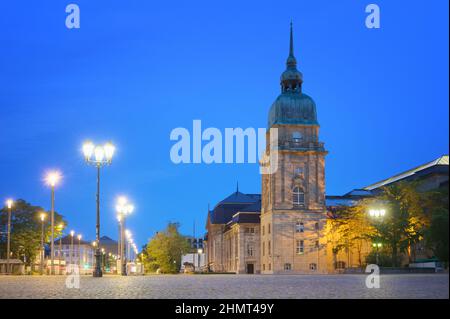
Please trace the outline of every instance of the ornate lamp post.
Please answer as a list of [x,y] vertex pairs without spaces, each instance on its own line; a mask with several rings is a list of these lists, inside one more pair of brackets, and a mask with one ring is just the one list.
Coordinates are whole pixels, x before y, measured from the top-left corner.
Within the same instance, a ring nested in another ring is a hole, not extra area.
[[91,142],[86,142],[83,146],[83,152],[85,157],[86,163],[94,165],[97,169],[97,185],[96,206],[97,210],[96,215],[96,239],[97,243],[95,253],[95,267],[93,273],[93,277],[102,277],[102,258],[99,246],[100,236],[100,171],[101,167],[111,164],[113,155],[115,151],[115,147],[111,143],[107,143],[103,146],[96,146]]
[[55,274],[54,267],[54,258],[55,254],[54,247],[54,211],[55,187],[61,178],[61,176],[59,172],[55,171],[47,174],[46,178],[46,182],[51,188],[51,239],[50,243],[51,247],[51,267],[50,272],[53,276]]
[[77,237],[78,241],[78,265],[80,269],[81,272],[81,247],[80,243],[81,245],[81,240],[82,236],[80,233]]
[[62,223],[58,225],[59,230],[60,228],[61,234],[59,240],[59,255],[58,253],[59,261],[58,259],[59,265],[59,274],[62,275],[62,241],[64,225],[63,223]]
[[[386,214],[386,210],[384,209],[370,209],[369,212],[369,216],[377,221],[381,220],[385,215]],[[383,247],[382,246],[382,243],[378,242],[372,244],[375,249],[376,247],[376,264],[379,265],[379,248]]]
[[7,236],[7,262],[6,273],[10,274],[10,244],[11,224],[11,216],[12,212],[13,200],[11,199],[7,199],[6,204],[6,205],[8,209],[8,217]]
[[44,256],[45,258],[44,249],[44,223],[46,216],[45,212],[40,214],[41,226],[41,253],[40,268],[40,272],[41,276],[43,274],[44,262]]
[[198,269],[200,272],[200,268],[201,254],[203,253],[203,249],[202,248],[198,248],[197,252],[198,254]]
[[71,238],[70,253],[69,264],[72,264],[72,260],[74,251],[73,246],[73,242],[75,233],[72,229],[70,232]]
[[121,266],[121,271],[122,275],[127,276],[126,265],[126,258],[124,252],[124,229],[127,216],[132,213],[134,209],[133,205],[128,203],[127,197],[120,196],[118,199],[116,207],[117,213],[118,213],[117,218],[119,222],[119,230],[120,234],[119,239],[120,237],[119,244],[119,254]]

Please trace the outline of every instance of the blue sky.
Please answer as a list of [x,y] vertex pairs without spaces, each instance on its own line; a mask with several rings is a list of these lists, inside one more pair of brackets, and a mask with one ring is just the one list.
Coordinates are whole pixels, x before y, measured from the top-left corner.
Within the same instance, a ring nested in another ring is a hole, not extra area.
[[[447,153],[449,140],[448,103],[448,1],[394,1],[156,1],[74,1],[81,9],[81,29],[71,31],[65,27],[65,8],[71,1],[4,2],[0,24],[0,150],[0,197],[23,198],[34,204],[49,208],[51,195],[42,182],[45,171],[56,168],[63,172],[64,178],[56,193],[56,209],[66,216],[71,228],[91,239],[95,233],[95,170],[84,163],[80,149],[82,142],[87,138],[100,142],[111,140],[118,146],[113,165],[102,171],[102,233],[117,238],[114,204],[116,196],[124,193],[135,203],[136,211],[127,221],[140,246],[169,221],[180,221],[184,233],[191,234],[193,221],[203,233],[208,203],[214,204],[234,191],[238,180],[241,192],[260,193],[260,177],[257,164],[175,165],[170,161],[170,131],[177,127],[191,128],[193,119],[201,119],[203,127],[266,127],[268,109],[279,93],[279,77],[285,66],[288,50],[290,19],[294,21],[295,52],[299,69],[304,75],[303,91],[315,99],[321,130],[320,138],[330,153],[326,159],[326,194],[342,194],[354,188],[364,186]],[[376,2],[381,8],[381,28],[376,30],[365,28],[365,5]]]

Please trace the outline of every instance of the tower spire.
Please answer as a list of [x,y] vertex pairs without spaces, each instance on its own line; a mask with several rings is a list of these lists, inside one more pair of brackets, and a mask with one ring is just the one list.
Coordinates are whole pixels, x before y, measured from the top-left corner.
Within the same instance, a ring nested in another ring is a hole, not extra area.
[[293,30],[293,23],[291,18],[290,27],[290,39],[289,54],[288,58],[286,62],[288,68],[296,68],[297,63],[296,59],[294,55]]
[[290,43],[289,56],[294,56],[293,45],[293,23],[291,18],[290,27]]
[[237,180],[237,184],[236,187],[237,185],[236,192],[237,193],[239,193],[239,184]]

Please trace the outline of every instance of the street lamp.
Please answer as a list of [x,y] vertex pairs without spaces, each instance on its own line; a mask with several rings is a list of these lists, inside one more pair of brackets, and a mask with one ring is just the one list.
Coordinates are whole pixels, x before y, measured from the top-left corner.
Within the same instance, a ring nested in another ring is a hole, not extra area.
[[78,256],[79,254],[78,259],[79,259],[78,262],[79,267],[81,270],[81,247],[80,245],[82,236],[80,233],[77,237],[78,241]]
[[370,209],[369,212],[369,214],[371,217],[378,218],[384,217],[386,213],[385,209]]
[[10,245],[11,225],[11,219],[12,209],[13,203],[14,203],[12,199],[7,199],[6,201],[6,205],[8,209],[8,217],[7,236],[7,263],[6,272],[9,273],[10,273]]
[[[99,244],[100,238],[100,171],[101,167],[111,164],[115,149],[114,145],[110,143],[106,143],[105,145],[101,146],[96,146],[91,142],[89,141],[83,144],[83,151],[86,163],[94,165],[97,169],[97,184],[96,207],[96,240]],[[102,257],[99,249],[98,243],[95,251],[95,267],[93,273],[93,277],[102,277],[102,269],[101,265],[102,261],[101,259]]]
[[69,261],[72,266],[72,258],[74,250],[73,247],[73,242],[75,233],[72,229],[70,232],[71,238],[70,254],[70,258]]
[[61,174],[57,171],[52,171],[54,172],[49,172],[46,177],[46,182],[51,188],[51,243],[50,241],[51,249],[51,274],[54,275],[54,257],[55,253],[54,250],[54,199],[55,187],[61,178]]
[[200,272],[200,266],[201,254],[203,253],[203,249],[202,248],[198,248],[197,253],[198,251],[198,268]]
[[372,245],[376,250],[376,264],[379,265],[379,250],[382,246],[382,243],[380,242],[376,243],[373,243]]
[[65,224],[61,223],[58,226],[59,230],[60,228],[61,234],[59,240],[59,273],[61,276],[62,272],[62,266],[61,268],[62,262],[62,241],[64,225]]
[[124,255],[124,229],[127,215],[131,214],[134,210],[134,206],[128,203],[128,199],[124,196],[118,197],[116,208],[117,213],[117,217],[119,224],[119,254],[121,266],[121,271],[122,275],[127,276],[126,269],[126,258]]
[[40,272],[41,276],[43,274],[44,260],[44,223],[46,216],[45,212],[40,214],[41,226],[41,257],[40,268]]

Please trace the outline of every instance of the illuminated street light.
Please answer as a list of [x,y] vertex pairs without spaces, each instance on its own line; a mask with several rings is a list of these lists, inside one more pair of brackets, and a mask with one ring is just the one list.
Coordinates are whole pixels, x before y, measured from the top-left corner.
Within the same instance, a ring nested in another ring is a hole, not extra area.
[[100,240],[100,168],[106,165],[110,165],[115,152],[115,148],[113,144],[108,142],[102,146],[100,145],[95,146],[92,142],[88,141],[84,143],[82,148],[85,159],[86,162],[96,167],[97,169],[97,183],[96,206],[96,238],[97,244],[95,252],[95,264],[93,274],[94,277],[102,277],[102,257],[99,248],[98,244]]
[[46,214],[45,213],[41,213],[39,217],[40,217],[41,223],[41,251],[40,255],[41,255],[40,269],[40,273],[41,275],[43,274],[44,262],[44,256],[45,258],[44,251],[44,223],[46,216]]
[[82,235],[80,234],[77,235],[78,243],[78,260],[79,258],[78,263],[80,270],[81,268],[81,243]]
[[128,199],[124,196],[120,196],[117,200],[116,210],[117,212],[117,217],[119,224],[119,236],[118,255],[120,259],[121,263],[121,271],[122,275],[127,276],[126,265],[126,257],[124,253],[125,246],[124,243],[125,242],[124,235],[124,231],[126,220],[127,215],[131,214],[134,210],[134,206],[132,204],[128,203]]
[[62,241],[63,235],[64,225],[65,224],[61,223],[57,226],[61,232],[59,240],[59,255],[58,253],[59,260],[58,258],[59,266],[59,273],[61,276],[62,272],[62,266],[61,268],[62,262]]
[[384,217],[386,213],[385,209],[370,209],[369,211],[369,215],[372,217],[377,218]]
[[72,264],[72,258],[74,250],[73,247],[73,243],[75,232],[76,231],[72,230],[70,232],[71,239],[70,254],[69,263]]
[[376,250],[376,264],[379,265],[379,250],[382,246],[382,243],[381,242],[375,243],[376,242],[372,243],[372,245]]
[[6,201],[6,205],[8,209],[8,217],[7,236],[7,265],[6,272],[9,273],[10,273],[10,250],[11,230],[11,223],[12,207],[14,203],[15,202],[11,199],[7,199]]
[[46,182],[51,188],[51,237],[50,241],[51,249],[51,263],[50,274],[54,275],[55,274],[54,269],[54,257],[55,253],[54,248],[54,207],[55,191],[55,187],[60,180],[61,176],[60,172],[56,171],[52,171],[47,174],[45,180],[46,178]]

